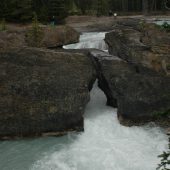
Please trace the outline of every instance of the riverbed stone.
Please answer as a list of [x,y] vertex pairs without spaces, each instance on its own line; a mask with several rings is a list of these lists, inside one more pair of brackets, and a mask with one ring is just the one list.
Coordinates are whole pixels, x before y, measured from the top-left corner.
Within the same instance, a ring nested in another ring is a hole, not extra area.
[[39,136],[49,134],[62,134],[69,131],[83,131],[83,116],[85,107],[90,98],[89,95],[89,91],[96,78],[96,72],[92,65],[91,60],[86,56],[80,53],[58,52],[47,50],[31,48],[22,48],[7,52],[0,53],[0,128],[0,138],[8,139],[14,137]]

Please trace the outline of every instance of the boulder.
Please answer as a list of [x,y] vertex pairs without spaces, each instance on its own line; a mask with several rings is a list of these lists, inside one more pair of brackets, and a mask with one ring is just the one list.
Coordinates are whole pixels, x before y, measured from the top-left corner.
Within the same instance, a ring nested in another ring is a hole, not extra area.
[[[39,41],[37,47],[48,48],[60,48],[64,45],[75,43],[79,41],[79,36],[80,34],[71,27],[67,26],[40,26],[41,32],[38,33],[38,37]],[[35,39],[32,34],[34,34],[29,30],[33,29],[29,26],[25,26],[27,27],[10,27],[5,31],[0,31],[0,52],[7,51],[9,51],[16,48],[26,47],[27,46],[31,47],[35,47],[34,39]]]
[[124,60],[112,55],[97,50],[93,50],[89,54],[95,58],[95,63],[98,74],[99,82],[99,87],[104,91],[106,95],[108,100],[107,104],[112,105],[110,106],[118,107],[118,117],[121,124],[129,126],[136,125],[140,125],[151,121],[155,121],[157,123],[162,126],[169,126],[170,122],[170,117],[168,117],[170,110],[170,77],[164,75],[164,76],[150,72],[149,75],[147,71],[141,73],[137,72],[135,67]]
[[79,37],[80,35],[76,30],[69,26],[59,26],[55,27],[48,27],[44,28],[44,37],[42,41],[42,47],[50,48],[63,47],[61,46],[71,44],[79,42]]
[[96,72],[92,65],[91,60],[85,55],[77,53],[61,52],[57,52],[50,50],[30,48],[20,48],[22,49],[17,49],[10,52],[0,52],[0,128],[0,139],[6,139],[16,137],[35,136],[61,134],[72,130],[83,131],[83,116],[85,107],[89,99],[89,91],[96,78]]
[[133,22],[126,22],[125,24],[121,23],[116,25],[113,31],[107,34],[105,40],[109,47],[110,54],[116,55],[124,61],[121,61],[126,63],[131,71],[127,71],[123,72],[124,68],[119,69],[119,74],[115,75],[115,61],[105,61],[101,63],[102,73],[110,87],[112,96],[116,96],[113,93],[114,90],[117,94],[118,112],[119,119],[122,124],[127,125],[134,125],[148,122],[153,120],[165,126],[169,126],[170,122],[170,116],[169,118],[170,110],[170,70],[169,65],[170,67],[170,50],[170,38],[168,33],[159,29],[159,27],[154,24],[149,24]]
[[149,69],[157,72],[157,73],[169,75],[170,73],[170,56],[169,58],[170,50],[170,37],[168,33],[164,31],[162,31],[159,27],[154,24],[147,24],[139,22],[134,22],[137,24],[129,24],[124,25],[120,24],[116,25],[113,31],[109,33],[106,34],[106,36],[105,40],[109,47],[109,51],[110,53],[119,57],[127,61],[131,64],[135,65],[138,70],[141,71],[145,68],[149,68]]

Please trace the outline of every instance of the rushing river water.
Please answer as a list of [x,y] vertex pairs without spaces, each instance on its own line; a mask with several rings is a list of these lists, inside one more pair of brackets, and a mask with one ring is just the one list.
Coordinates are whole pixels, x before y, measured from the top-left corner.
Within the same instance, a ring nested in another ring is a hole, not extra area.
[[163,20],[155,21],[153,22],[156,23],[158,25],[164,25],[162,24],[166,23],[170,24],[170,20],[168,19],[161,19]]
[[[34,139],[30,140],[8,141],[0,142],[0,170],[155,170],[159,161],[157,155],[167,148],[168,140],[167,136],[162,132],[160,128],[147,125],[142,127],[125,127],[119,124],[116,114],[116,110],[110,107],[106,106],[106,98],[103,92],[95,84],[91,92],[91,99],[86,108],[85,115],[85,133],[70,133],[66,136],[57,138],[53,137]],[[93,39],[101,33],[86,34],[86,36],[93,35]]]
[[104,40],[105,36],[105,32],[97,32],[99,33],[94,32],[91,32],[87,33],[83,33],[80,37],[80,42],[75,44],[71,44],[63,47],[66,49],[75,49],[90,48],[94,48],[99,49],[105,51],[107,51],[108,48]]

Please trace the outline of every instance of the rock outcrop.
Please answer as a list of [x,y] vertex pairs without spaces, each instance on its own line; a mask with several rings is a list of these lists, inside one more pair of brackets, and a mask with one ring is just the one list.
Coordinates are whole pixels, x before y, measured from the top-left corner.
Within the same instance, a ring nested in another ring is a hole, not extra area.
[[153,25],[137,25],[137,21],[131,21],[116,25],[114,30],[106,35],[106,41],[109,47],[110,54],[95,49],[65,50],[56,51],[45,49],[44,48],[55,48],[79,38],[75,35],[73,39],[62,39],[64,36],[58,41],[63,43],[57,43],[57,38],[52,36],[55,32],[45,35],[44,42],[43,48],[30,48],[21,46],[27,46],[24,38],[25,32],[21,33],[19,39],[14,39],[17,34],[9,34],[5,32],[0,33],[3,37],[0,42],[0,124],[0,139],[7,139],[15,137],[59,135],[69,131],[83,131],[83,115],[86,105],[89,100],[89,93],[96,78],[99,80],[99,86],[105,93],[107,97],[107,104],[114,107],[118,107],[118,118],[123,125],[139,125],[150,121],[154,121],[164,126],[169,126],[170,122],[170,81],[169,66],[170,60],[169,51],[170,47],[169,40],[169,36],[166,32],[162,32]]
[[[170,117],[168,116],[170,112],[170,78],[169,74],[170,52],[170,38],[167,32],[162,32],[154,25],[150,24],[146,24],[146,27],[140,28],[136,25],[131,24],[123,25],[121,24],[116,26],[114,30],[106,35],[106,41],[109,47],[109,52],[114,55],[115,55],[122,59],[120,62],[122,67],[118,68],[118,64],[116,64],[115,60],[103,60],[100,63],[102,74],[108,85],[110,89],[111,96],[116,96],[118,107],[118,114],[120,122],[125,125],[132,125],[144,123],[154,120],[160,123],[165,120],[166,122],[161,123],[165,126],[170,124]],[[168,115],[166,116],[160,116],[162,115]],[[166,118],[163,120],[162,117]]]
[[71,27],[67,26],[59,26],[55,27],[46,27],[44,30],[44,37],[42,41],[42,47],[51,48],[62,47],[64,45],[71,44],[79,42],[79,38],[80,34],[75,30]]
[[91,61],[88,57],[82,54],[62,52],[55,52],[51,50],[47,50],[30,48],[23,48],[15,51],[0,53],[0,120],[0,138],[17,137],[48,135],[60,134],[70,130],[83,130],[83,115],[85,107],[89,99],[89,91],[96,78],[96,73]]
[[159,73],[168,74],[170,74],[170,56],[169,58],[170,50],[170,36],[167,32],[163,31],[157,26],[154,24],[146,24],[141,22],[143,21],[133,22],[132,21],[128,23],[130,24],[121,23],[115,26],[114,30],[106,35],[106,36],[105,40],[109,47],[109,53],[117,56],[125,60],[139,68],[139,69],[145,67],[155,71]]
[[[64,45],[75,43],[79,41],[79,36],[80,34],[72,28],[68,26],[41,26],[42,34],[42,36],[40,40],[39,45],[38,47],[45,48],[60,48]],[[12,49],[24,47],[29,46],[34,47],[34,43],[29,43],[33,40],[30,40],[30,37],[27,36],[31,28],[30,26],[28,27],[29,26],[25,27],[22,27],[10,28],[5,31],[1,31],[0,34],[0,52],[12,50]]]

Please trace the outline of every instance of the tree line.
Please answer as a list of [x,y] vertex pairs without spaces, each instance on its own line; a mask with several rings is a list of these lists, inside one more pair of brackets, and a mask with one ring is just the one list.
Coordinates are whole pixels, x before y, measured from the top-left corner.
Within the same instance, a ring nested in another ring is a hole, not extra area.
[[122,13],[135,12],[142,12],[142,10],[145,14],[150,12],[157,11],[162,11],[166,10],[165,3],[166,1],[166,5],[169,6],[170,2],[166,0],[21,0],[1,0],[0,7],[0,19],[4,18],[9,21],[17,22],[25,22],[30,21],[33,15],[33,13],[36,13],[40,21],[50,21],[53,16],[57,17],[58,20],[62,19],[68,15],[99,15],[97,16],[104,15],[108,15],[108,11],[119,12],[120,14]]

